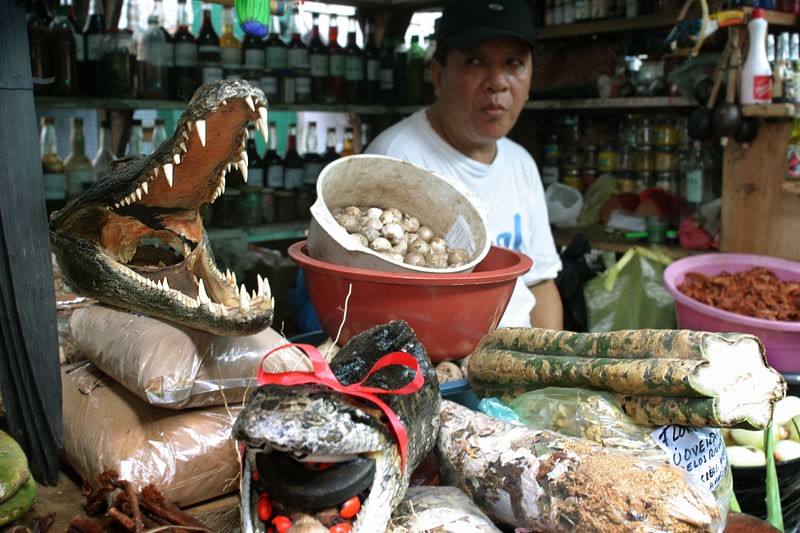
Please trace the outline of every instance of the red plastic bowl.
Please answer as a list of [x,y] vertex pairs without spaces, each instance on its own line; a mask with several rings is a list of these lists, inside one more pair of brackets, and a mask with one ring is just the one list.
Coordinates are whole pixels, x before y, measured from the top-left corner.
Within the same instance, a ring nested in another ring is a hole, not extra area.
[[[492,246],[484,259],[469,273],[446,274],[410,273],[393,273],[340,266],[313,259],[308,255],[307,241],[300,241],[290,246],[288,254],[303,269],[312,303],[319,317],[324,333],[344,344],[353,336],[371,327],[399,319],[405,320],[414,330],[433,362],[456,360],[469,354],[486,334],[495,329],[508,304],[517,278],[527,272],[532,266],[532,259],[522,254],[508,249]],[[350,293],[345,318],[344,311],[349,289]],[[344,326],[338,332],[344,318]]]
[[687,273],[696,272],[708,275],[715,275],[726,271],[730,273],[745,271],[757,266],[766,268],[774,272],[778,278],[784,281],[800,281],[800,263],[790,260],[761,255],[726,253],[712,253],[686,257],[674,262],[665,269],[663,278],[665,287],[675,300],[676,314],[678,327],[693,330],[704,331],[749,333],[758,336],[764,345],[768,362],[772,367],[781,372],[800,372],[800,322],[775,321],[746,316],[715,308],[690,298],[676,289],[683,282]]

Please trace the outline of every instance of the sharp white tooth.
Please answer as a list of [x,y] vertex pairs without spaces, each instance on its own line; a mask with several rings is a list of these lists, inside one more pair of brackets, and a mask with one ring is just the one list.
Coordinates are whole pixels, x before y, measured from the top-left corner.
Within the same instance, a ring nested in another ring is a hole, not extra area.
[[226,179],[225,175],[223,175],[220,180],[220,187],[222,188],[223,192],[226,186]]
[[183,152],[187,152],[188,150],[184,142],[181,142],[180,144],[180,148],[181,148]]
[[242,151],[240,155],[241,158],[245,165],[249,165],[249,158],[246,151]]
[[259,116],[262,123],[262,124],[266,125],[268,120],[268,113],[267,108],[263,106],[259,106],[258,111]]
[[171,163],[163,164],[163,168],[166,180],[169,186],[172,187],[173,185],[173,166]]
[[141,188],[144,194],[149,194],[149,185],[148,181],[144,181],[141,186]]
[[[189,133],[185,130],[181,132],[183,138],[188,140],[189,138]],[[191,124],[190,122],[189,124]]]
[[229,162],[226,167],[227,172],[230,172],[232,167],[232,163],[230,162]]
[[187,122],[187,127],[190,132],[192,129],[193,123],[190,121]]
[[120,208],[120,203],[118,202],[115,203],[115,208],[118,209]]
[[252,96],[248,95],[245,99],[245,101],[250,109],[254,112],[256,111],[255,105]]
[[223,317],[227,317],[230,315],[229,314],[225,305],[224,304],[220,304],[219,309],[219,314]]
[[249,305],[249,298],[245,287],[242,283],[239,295],[239,306],[240,310],[245,312],[249,311],[250,306]]
[[261,118],[259,118],[257,122],[259,124],[261,133],[263,139],[265,144],[268,144],[268,130],[266,121]]
[[138,200],[141,200],[143,194],[142,192],[142,188],[140,187],[138,188],[137,188],[135,192]]
[[248,179],[248,168],[247,164],[243,161],[238,162],[238,166],[242,175],[243,181],[246,183]]
[[219,313],[217,306],[213,303],[209,301],[205,303],[205,305],[209,312],[210,312],[215,315],[218,315]]
[[206,145],[206,120],[198,120],[195,122],[197,134],[200,140],[202,146],[205,147]]
[[207,294],[204,287],[204,282],[200,278],[198,288],[198,301],[202,304],[210,302],[210,299]]
[[131,201],[130,202],[130,197],[126,197],[123,201],[126,205],[130,205]]
[[269,281],[265,276],[264,281],[264,289],[262,294],[266,297],[270,297],[271,299],[271,287],[269,283]]
[[227,101],[225,98],[222,102],[223,107],[225,105],[227,105]]
[[255,290],[253,290],[250,295],[250,299],[251,301],[256,299],[257,298],[257,294]]
[[169,291],[170,289],[169,284],[168,286],[168,281],[166,277],[164,277],[163,280],[163,287],[165,291]]
[[235,272],[231,272],[230,280],[233,285],[236,286],[237,286],[237,281],[236,277]]
[[158,166],[154,168],[154,179],[157,178],[160,172],[161,168],[162,167]]
[[263,295],[264,293],[264,282],[263,278],[261,278],[260,274],[257,274],[257,294],[259,295]]
[[228,269],[226,269],[225,275],[226,281],[230,281],[231,277],[231,271]]
[[173,157],[173,160],[176,165],[180,164],[181,160],[180,156],[179,154],[175,154]]

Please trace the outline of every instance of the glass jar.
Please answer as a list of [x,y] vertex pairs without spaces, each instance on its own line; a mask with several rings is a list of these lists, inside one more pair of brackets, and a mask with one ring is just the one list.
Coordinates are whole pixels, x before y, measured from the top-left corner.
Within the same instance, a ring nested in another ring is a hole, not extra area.
[[637,183],[636,175],[632,172],[624,171],[626,172],[619,172],[617,177],[617,181],[620,193],[637,193],[639,188],[638,181]]
[[680,191],[679,180],[679,173],[674,171],[666,171],[657,173],[654,187],[666,191],[674,196],[678,195]]
[[594,169],[596,173],[598,167],[597,148],[595,145],[585,145],[582,151],[581,168],[584,169]]
[[576,168],[574,169],[570,169],[565,172],[564,179],[563,183],[579,191],[582,191],[583,183],[581,175],[579,170]]
[[600,148],[597,159],[597,168],[600,173],[611,173],[617,171],[618,153],[614,147],[610,145],[605,145]]
[[562,147],[559,141],[558,135],[554,133],[548,135],[543,148],[543,159],[558,160],[562,157]]
[[244,227],[250,227],[259,225],[262,219],[261,206],[261,188],[253,186],[244,186],[240,188],[241,193],[239,196],[239,224]]
[[676,166],[676,161],[674,155],[674,148],[667,146],[661,146],[656,149],[654,166],[657,173],[662,172],[669,172],[675,170]]
[[596,168],[584,168],[581,172],[582,186],[583,190],[588,190],[596,180],[598,174]]
[[651,122],[648,118],[644,118],[639,121],[636,133],[636,142],[638,147],[640,148],[644,146],[652,146],[655,142],[655,130]]
[[636,175],[637,186],[639,191],[650,189],[654,187],[656,182],[656,176],[655,172],[649,171],[644,171],[642,172],[637,172]]
[[275,222],[276,218],[275,203],[275,191],[273,188],[265,187],[261,189],[261,213],[263,222],[268,223]]
[[666,120],[658,124],[657,129],[655,142],[656,146],[673,147],[677,145],[678,141],[678,130],[674,121]]
[[617,170],[621,172],[632,172],[635,170],[636,156],[634,149],[629,146],[623,146],[619,148],[618,157]]
[[651,146],[641,146],[637,149],[635,172],[640,173],[651,172],[655,172],[655,155]]

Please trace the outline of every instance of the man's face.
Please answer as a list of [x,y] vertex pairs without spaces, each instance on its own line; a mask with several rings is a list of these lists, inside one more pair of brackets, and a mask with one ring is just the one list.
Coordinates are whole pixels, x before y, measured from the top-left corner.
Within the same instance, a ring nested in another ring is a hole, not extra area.
[[528,97],[532,74],[532,62],[530,46],[518,39],[502,37],[485,41],[467,50],[449,50],[445,67],[434,60],[432,74],[437,96],[437,106],[445,115],[444,119],[450,126],[448,133],[459,137],[450,141],[467,145],[492,143],[506,135],[514,125]]

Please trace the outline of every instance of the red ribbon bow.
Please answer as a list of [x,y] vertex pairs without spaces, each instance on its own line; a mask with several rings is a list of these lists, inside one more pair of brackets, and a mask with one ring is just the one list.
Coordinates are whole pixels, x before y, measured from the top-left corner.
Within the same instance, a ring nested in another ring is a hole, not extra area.
[[[402,468],[405,468],[405,464],[408,439],[406,430],[402,422],[388,405],[378,398],[376,394],[408,394],[418,391],[423,385],[424,377],[420,371],[419,363],[411,354],[401,351],[389,353],[380,358],[362,381],[351,385],[343,385],[337,378],[325,359],[315,346],[305,344],[286,344],[273,349],[264,356],[258,371],[258,385],[272,384],[286,386],[312,383],[324,385],[340,393],[365,399],[377,405],[387,417],[399,443]],[[302,350],[311,361],[313,372],[292,371],[279,373],[268,373],[263,370],[263,363],[271,354],[291,346]],[[386,389],[362,385],[374,372],[391,365],[405,366],[415,371],[414,380],[399,389]]]

